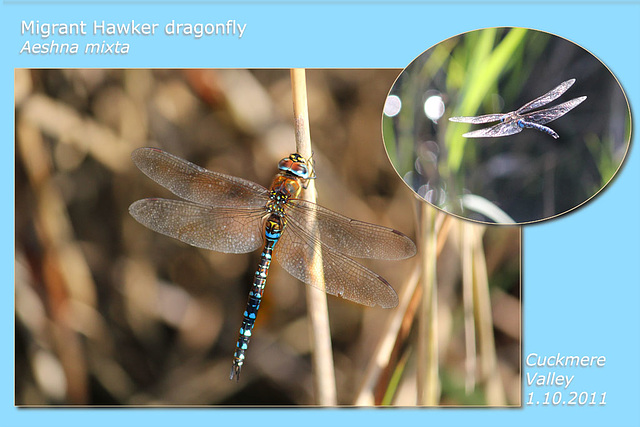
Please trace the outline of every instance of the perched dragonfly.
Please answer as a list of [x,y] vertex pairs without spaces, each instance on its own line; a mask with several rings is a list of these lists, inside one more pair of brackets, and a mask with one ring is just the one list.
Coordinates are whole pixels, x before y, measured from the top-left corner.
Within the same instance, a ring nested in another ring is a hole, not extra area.
[[312,164],[299,154],[294,153],[278,162],[278,172],[269,189],[247,180],[210,171],[159,149],[141,148],[132,152],[132,158],[137,167],[150,178],[186,201],[154,198],[145,199],[134,202],[129,209],[130,214],[140,223],[153,230],[197,247],[228,253],[247,253],[262,247],[262,252],[241,324],[230,376],[238,379],[262,297],[272,256],[292,275],[305,283],[329,293],[364,305],[391,308],[398,304],[398,295],[386,280],[348,257],[396,260],[411,257],[417,252],[412,240],[396,230],[348,218],[315,204],[298,198],[310,180],[315,178]]
[[588,97],[582,96],[552,107],[537,111],[531,111],[545,105],[558,98],[574,84],[575,78],[563,82],[547,93],[531,101],[515,111],[507,113],[490,114],[474,117],[450,117],[449,121],[477,124],[488,123],[498,121],[502,122],[491,127],[466,133],[461,136],[469,138],[498,137],[510,135],[521,132],[525,128],[537,129],[550,135],[556,140],[560,136],[552,129],[543,125],[561,117],[584,101]]

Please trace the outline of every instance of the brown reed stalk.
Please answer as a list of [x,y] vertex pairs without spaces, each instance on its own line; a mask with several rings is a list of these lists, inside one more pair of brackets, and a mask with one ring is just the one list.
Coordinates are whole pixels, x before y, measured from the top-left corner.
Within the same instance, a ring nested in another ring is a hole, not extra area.
[[[306,293],[310,324],[310,332],[312,343],[312,362],[314,377],[314,386],[318,405],[337,405],[337,397],[335,375],[326,294],[310,286],[306,286]],[[298,153],[307,159],[311,158],[312,152],[310,136],[305,69],[291,69],[291,75],[296,149]],[[307,188],[302,198],[315,203],[317,194],[313,180],[310,180]],[[321,252],[318,246],[316,253],[313,263],[321,263]],[[323,270],[314,268],[313,271],[321,271]]]
[[424,406],[437,406],[440,396],[438,332],[437,280],[436,273],[438,249],[438,224],[442,222],[444,214],[426,203],[421,203],[421,223],[420,240],[424,246],[421,254],[422,274],[421,280],[422,294],[422,299],[418,315],[418,357],[419,361],[417,365],[417,404]]

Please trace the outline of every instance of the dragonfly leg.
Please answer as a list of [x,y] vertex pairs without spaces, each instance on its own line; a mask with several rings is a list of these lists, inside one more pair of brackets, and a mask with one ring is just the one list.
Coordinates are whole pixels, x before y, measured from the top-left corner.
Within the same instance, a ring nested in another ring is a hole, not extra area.
[[553,138],[558,140],[559,136],[554,130],[550,128],[536,123],[530,122],[521,119],[517,121],[517,123],[520,128],[528,128],[535,129],[542,132],[546,133],[553,137]]

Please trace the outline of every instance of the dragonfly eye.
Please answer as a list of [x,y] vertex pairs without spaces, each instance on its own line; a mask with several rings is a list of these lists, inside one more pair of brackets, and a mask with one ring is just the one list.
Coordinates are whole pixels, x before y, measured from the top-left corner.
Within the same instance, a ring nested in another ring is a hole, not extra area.
[[278,165],[278,169],[291,174],[297,177],[304,179],[310,179],[311,175],[310,170],[306,163],[306,160],[300,154],[295,153],[286,158],[281,160]]
[[310,174],[308,168],[305,164],[295,162],[297,163],[293,163],[291,167],[290,172],[299,177],[304,179],[308,179]]

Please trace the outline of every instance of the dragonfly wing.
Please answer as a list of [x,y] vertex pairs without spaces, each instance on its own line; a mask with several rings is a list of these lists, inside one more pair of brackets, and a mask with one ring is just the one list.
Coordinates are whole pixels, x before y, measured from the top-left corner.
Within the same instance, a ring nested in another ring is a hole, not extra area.
[[153,180],[181,198],[200,204],[209,206],[250,207],[260,207],[266,204],[268,197],[268,191],[263,187],[250,181],[215,172],[210,171],[176,156],[155,148],[139,148],[132,153],[133,162],[144,173]]
[[152,198],[135,201],[129,208],[130,214],[139,222],[152,230],[177,239],[190,245],[211,250],[228,253],[247,253],[255,250],[263,245],[263,237],[262,217],[264,213],[264,209],[253,209],[223,208],[200,205],[184,201]]
[[522,116],[522,119],[532,123],[541,124],[548,123],[561,117],[581,103],[588,97],[582,96],[571,100],[553,107],[542,110],[529,113]]
[[304,231],[295,224],[288,223],[283,234],[274,249],[274,257],[291,275],[304,282],[327,293],[341,297],[357,303],[369,306],[379,305],[385,308],[391,308],[398,305],[398,296],[389,283],[379,275],[323,244],[315,237]]
[[505,114],[500,113],[496,114],[491,114],[473,117],[449,117],[449,121],[475,124],[479,124],[493,122],[501,120]]
[[497,137],[506,136],[521,132],[523,130],[518,126],[516,121],[511,120],[511,121],[500,123],[489,128],[482,129],[466,133],[462,135],[463,137],[470,138]]
[[392,260],[404,259],[415,255],[416,247],[413,241],[405,235],[393,229],[356,220],[341,215],[323,207],[307,201],[298,199],[291,199],[287,205],[287,221],[293,223],[301,229],[306,230],[313,235],[315,229],[322,243],[337,251],[353,257]]
[[561,83],[556,87],[545,94],[529,102],[516,111],[516,114],[522,114],[549,103],[559,97],[565,92],[575,83],[576,79],[571,79]]

